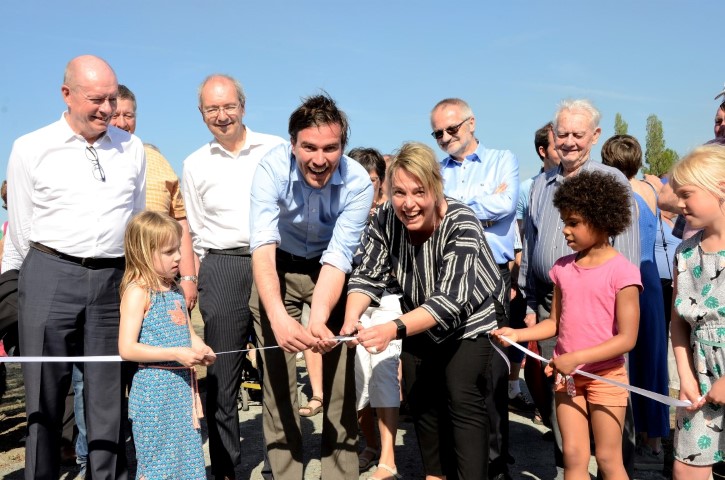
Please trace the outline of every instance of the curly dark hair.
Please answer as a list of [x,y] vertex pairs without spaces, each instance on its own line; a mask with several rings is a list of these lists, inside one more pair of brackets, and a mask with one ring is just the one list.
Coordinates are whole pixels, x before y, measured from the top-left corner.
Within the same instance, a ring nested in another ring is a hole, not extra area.
[[574,212],[581,216],[585,222],[598,231],[604,231],[610,236],[620,235],[631,223],[630,196],[629,190],[627,185],[617,180],[614,175],[596,171],[592,172],[583,171],[565,180],[554,194],[553,204],[561,212]]

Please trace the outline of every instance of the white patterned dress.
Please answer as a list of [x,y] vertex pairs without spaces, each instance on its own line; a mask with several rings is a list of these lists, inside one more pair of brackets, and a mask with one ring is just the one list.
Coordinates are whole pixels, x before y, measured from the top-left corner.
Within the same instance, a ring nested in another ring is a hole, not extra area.
[[[675,264],[678,274],[675,304],[678,313],[691,327],[690,343],[697,378],[702,395],[708,392],[715,381],[721,377],[725,368],[725,273],[725,250],[713,253],[704,253],[700,247],[702,231],[683,241],[677,250]],[[677,408],[674,446],[675,458],[687,464],[702,466],[712,465],[725,459],[725,444],[723,406],[709,403],[695,412],[689,412],[682,408]]]

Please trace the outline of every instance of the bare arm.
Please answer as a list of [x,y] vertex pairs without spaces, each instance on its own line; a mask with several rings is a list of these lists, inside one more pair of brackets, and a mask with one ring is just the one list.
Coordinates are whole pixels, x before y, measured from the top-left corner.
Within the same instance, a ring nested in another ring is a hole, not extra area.
[[[197,276],[192,241],[189,228],[189,224],[186,218],[178,220],[182,227],[181,248],[181,260],[179,266],[179,274],[182,276]],[[179,283],[183,288],[184,296],[188,309],[192,310],[196,304],[198,295],[197,283],[187,280],[183,280]]]
[[557,371],[563,374],[568,375],[581,365],[607,360],[623,354],[631,350],[636,345],[639,323],[639,290],[636,286],[632,285],[621,289],[616,296],[617,334],[601,344],[588,348],[564,354],[552,360],[550,365]]
[[137,285],[130,285],[124,294],[121,302],[120,313],[119,339],[118,341],[119,353],[124,360],[139,362],[150,362],[175,361],[189,367],[214,362],[210,357],[205,357],[205,353],[186,347],[160,347],[143,344],[138,341],[148,297],[148,292]]
[[[518,343],[523,342],[544,340],[557,335],[561,308],[561,294],[558,286],[555,284],[551,309],[549,318],[541,320],[540,322],[522,329],[515,329],[508,327],[501,328],[493,331],[492,334],[501,344],[508,345],[508,343],[499,337],[505,336],[513,342]],[[535,319],[535,314],[531,314]]]
[[673,190],[670,182],[664,184],[659,193],[658,200],[657,204],[660,209],[674,213],[679,214],[683,213],[680,207],[678,207],[678,198]]
[[265,309],[272,329],[278,344],[282,349],[290,353],[302,351],[315,345],[317,340],[301,326],[302,325],[288,314],[282,300],[279,284],[280,281],[276,271],[276,244],[267,244],[256,248],[252,254],[253,277],[261,302]]

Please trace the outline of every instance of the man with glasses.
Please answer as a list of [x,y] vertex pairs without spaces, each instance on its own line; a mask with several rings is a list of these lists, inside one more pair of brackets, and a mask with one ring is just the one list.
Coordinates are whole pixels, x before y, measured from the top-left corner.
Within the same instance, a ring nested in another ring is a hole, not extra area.
[[[284,141],[280,137],[254,132],[243,124],[245,97],[239,81],[225,75],[211,75],[204,80],[199,88],[199,112],[214,138],[184,160],[182,187],[194,249],[201,260],[198,282],[200,312],[204,322],[204,339],[216,353],[243,349],[248,341],[250,318],[248,303],[252,281],[249,221],[250,191],[255,170],[260,159],[273,147]],[[237,396],[241,381],[243,353],[219,355],[216,363],[207,369],[207,396],[206,407],[212,474],[218,479],[235,477],[234,471],[241,459]]]
[[[67,65],[61,92],[68,109],[57,122],[17,139],[10,155],[8,167],[8,192],[9,236],[15,255],[3,256],[2,271],[22,267],[19,283],[19,306],[20,350],[24,356],[118,355],[119,285],[124,271],[123,244],[125,226],[131,216],[145,208],[145,157],[141,140],[108,124],[116,108],[118,86],[115,73],[105,61],[95,56],[85,55],[73,59]],[[23,363],[28,428],[25,473],[27,479],[55,479],[59,477],[61,425],[65,399],[71,380],[72,363]],[[90,476],[95,479],[125,479],[127,474],[121,412],[121,362],[91,362],[85,364],[85,394]]]
[[[441,172],[445,181],[445,194],[465,203],[471,208],[483,225],[485,235],[508,291],[511,287],[510,265],[514,258],[514,245],[516,234],[516,205],[518,197],[518,162],[513,153],[507,150],[495,150],[484,147],[475,136],[476,119],[469,105],[463,100],[456,98],[448,98],[438,102],[431,112],[432,134],[440,148],[449,155],[441,161]],[[486,380],[488,384],[487,405],[491,428],[489,460],[489,477],[496,478],[507,478],[508,442],[508,375],[505,360],[495,354],[491,364],[491,375]],[[507,322],[507,318],[500,318],[500,323]],[[509,308],[506,304],[505,309],[508,314]]]

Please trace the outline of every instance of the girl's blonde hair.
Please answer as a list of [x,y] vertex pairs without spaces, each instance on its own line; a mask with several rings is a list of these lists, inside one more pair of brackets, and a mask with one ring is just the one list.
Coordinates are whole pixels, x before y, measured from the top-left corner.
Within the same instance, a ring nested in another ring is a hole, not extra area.
[[124,240],[124,245],[126,268],[120,287],[121,297],[130,283],[136,282],[146,288],[157,290],[162,288],[162,279],[156,272],[154,268],[154,255],[161,249],[175,242],[180,242],[182,231],[181,225],[168,215],[151,211],[145,211],[134,216],[127,225]]
[[724,186],[725,180],[725,146],[717,145],[705,145],[695,149],[674,165],[670,177],[673,184],[673,189],[687,185],[693,185],[701,188],[709,192],[719,199],[725,198]]

